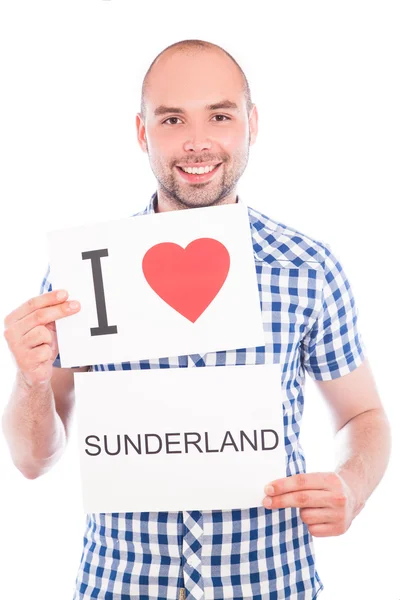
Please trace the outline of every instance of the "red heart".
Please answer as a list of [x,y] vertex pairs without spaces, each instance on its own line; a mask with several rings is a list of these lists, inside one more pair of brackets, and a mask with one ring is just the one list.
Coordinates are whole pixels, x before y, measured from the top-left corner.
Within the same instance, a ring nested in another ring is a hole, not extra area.
[[226,247],[219,241],[209,238],[200,238],[191,242],[185,249],[175,243],[167,242],[158,244],[150,248],[146,253],[142,262],[142,270],[149,285],[165,302],[193,323],[197,320],[217,295],[225,281],[230,267],[230,256]]

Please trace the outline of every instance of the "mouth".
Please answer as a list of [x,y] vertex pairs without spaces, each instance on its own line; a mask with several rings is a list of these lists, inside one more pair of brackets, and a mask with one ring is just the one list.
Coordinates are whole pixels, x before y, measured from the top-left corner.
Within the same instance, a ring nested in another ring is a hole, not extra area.
[[180,177],[185,181],[191,183],[201,183],[209,181],[215,176],[216,172],[220,170],[222,163],[219,163],[213,170],[208,173],[200,174],[193,174],[187,173],[180,167],[175,167],[179,173]]

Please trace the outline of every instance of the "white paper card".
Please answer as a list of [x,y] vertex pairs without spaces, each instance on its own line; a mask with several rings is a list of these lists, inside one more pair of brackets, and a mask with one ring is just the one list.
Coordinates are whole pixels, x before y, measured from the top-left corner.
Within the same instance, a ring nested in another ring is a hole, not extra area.
[[281,364],[235,366],[87,372],[74,374],[77,411],[78,437],[84,507],[85,512],[167,511],[229,509],[262,506],[264,487],[269,481],[286,476],[286,459],[284,443],[281,378]]
[[81,302],[81,312],[56,321],[61,367],[68,367],[131,361],[264,345],[263,325],[247,207],[243,203],[144,215],[76,228],[55,231],[48,234],[52,289],[64,288],[69,292],[70,298]]

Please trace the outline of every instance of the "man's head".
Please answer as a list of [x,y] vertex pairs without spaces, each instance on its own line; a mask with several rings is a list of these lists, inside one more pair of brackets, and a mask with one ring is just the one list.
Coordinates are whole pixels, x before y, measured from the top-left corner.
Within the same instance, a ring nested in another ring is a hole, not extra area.
[[[158,198],[163,210],[208,206],[235,201],[237,184],[248,163],[249,148],[255,141],[257,133],[257,109],[252,103],[247,79],[236,61],[224,50],[217,45],[199,40],[186,40],[169,46],[154,59],[143,81],[141,111],[136,118],[138,140],[143,150],[148,153],[151,167],[158,182]],[[218,165],[210,174],[198,175],[186,175],[180,167],[199,165]]]

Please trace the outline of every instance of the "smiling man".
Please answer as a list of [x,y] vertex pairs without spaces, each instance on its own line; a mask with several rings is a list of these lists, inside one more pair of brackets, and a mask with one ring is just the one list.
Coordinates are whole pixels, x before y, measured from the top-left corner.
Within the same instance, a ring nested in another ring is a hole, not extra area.
[[[266,483],[258,506],[232,510],[88,514],[82,557],[76,581],[75,600],[181,599],[200,600],[314,600],[323,588],[315,566],[312,537],[344,534],[383,476],[390,452],[390,431],[357,328],[357,314],[351,288],[342,267],[328,246],[248,207],[249,225],[252,237],[265,338],[265,346],[164,358],[114,365],[90,365],[76,370],[190,368],[278,363],[282,366],[283,416],[287,461],[286,478]],[[244,74],[232,57],[218,46],[198,40],[186,40],[166,48],[152,63],[143,83],[141,112],[137,116],[138,144],[147,155],[158,186],[143,214],[242,202],[237,195],[237,184],[247,165],[250,146],[256,142],[258,115]],[[3,422],[15,465],[30,479],[43,474],[59,459],[65,449],[74,400],[73,369],[60,369],[54,321],[80,310],[52,291],[49,269],[38,295],[6,317],[6,338],[19,368],[16,385]],[[331,409],[335,425],[338,460],[334,472],[307,473],[299,438],[304,402],[305,372],[314,380]],[[268,395],[265,389],[249,389],[249,394]]]
[[250,145],[255,143],[257,132],[257,109],[251,102],[247,80],[238,65],[220,48],[197,42],[174,45],[156,58],[145,77],[143,88],[141,114],[137,115],[138,140],[143,150],[148,153],[150,164],[158,183],[156,211],[162,211],[228,204],[236,202],[236,186],[247,165]]

